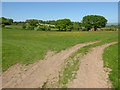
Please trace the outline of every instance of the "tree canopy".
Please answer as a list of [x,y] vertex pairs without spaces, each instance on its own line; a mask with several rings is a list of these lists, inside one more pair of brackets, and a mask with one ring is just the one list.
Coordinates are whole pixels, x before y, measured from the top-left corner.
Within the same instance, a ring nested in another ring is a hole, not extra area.
[[105,17],[97,15],[87,15],[89,16],[84,16],[82,20],[82,25],[86,28],[88,29],[86,30],[91,30],[89,29],[94,28],[95,32],[97,29],[98,28],[105,27],[107,23],[107,19]]
[[37,25],[39,22],[39,20],[35,19],[28,19],[30,20],[26,20],[26,23],[30,24],[32,26],[37,26]]
[[63,31],[70,30],[73,28],[73,25],[70,19],[60,19],[58,20],[57,20],[55,24],[56,25],[56,29],[57,28],[61,31],[62,31],[65,30]]
[[30,19],[26,20],[25,22],[21,21],[17,22],[18,21],[14,22],[16,21],[13,22],[13,19],[11,19],[3,17],[0,18],[0,21],[3,21],[1,22],[0,23],[2,26],[14,24],[12,25],[23,25],[21,26],[25,29],[32,30],[40,30],[44,31],[53,30],[65,31],[78,30],[86,31],[87,29],[87,31],[95,29],[93,30],[95,31],[99,28],[105,27],[107,23],[107,19],[105,17],[98,15],[86,15],[88,16],[84,16],[81,22],[73,22],[69,19],[65,18],[66,19],[53,20],[49,20],[43,21],[45,20]]
[[0,22],[0,24],[9,25],[11,25],[13,23],[13,19],[5,18],[6,17],[1,17],[0,20],[1,21],[3,22]]
[[78,30],[79,31],[80,30],[82,26],[80,22],[72,22],[73,24],[73,28],[74,30]]

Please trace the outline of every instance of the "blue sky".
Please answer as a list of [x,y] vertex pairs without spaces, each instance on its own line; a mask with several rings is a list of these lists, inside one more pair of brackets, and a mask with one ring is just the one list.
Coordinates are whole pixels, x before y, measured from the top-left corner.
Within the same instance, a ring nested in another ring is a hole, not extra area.
[[0,0],[3,2],[119,2],[119,0]]
[[116,2],[3,2],[2,5],[2,16],[9,18],[13,18],[16,21],[23,21],[27,19],[33,19],[48,20],[55,20],[64,18],[68,18],[72,20],[73,21],[81,21],[83,17],[83,16],[88,15],[101,15],[108,19],[108,23],[117,23],[118,19],[118,3]]

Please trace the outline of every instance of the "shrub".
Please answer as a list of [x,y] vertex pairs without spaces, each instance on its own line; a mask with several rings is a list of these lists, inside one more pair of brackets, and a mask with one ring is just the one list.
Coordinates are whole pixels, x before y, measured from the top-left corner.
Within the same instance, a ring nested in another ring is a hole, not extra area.
[[23,25],[22,28],[25,29],[26,29],[26,25]]
[[87,31],[87,29],[86,28],[82,28],[82,31]]
[[0,25],[3,27],[5,27],[5,24]]

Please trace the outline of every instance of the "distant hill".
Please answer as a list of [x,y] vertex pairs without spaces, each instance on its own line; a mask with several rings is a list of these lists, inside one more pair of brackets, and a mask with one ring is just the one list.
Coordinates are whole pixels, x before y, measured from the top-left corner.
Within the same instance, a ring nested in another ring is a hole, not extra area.
[[118,25],[118,23],[107,23],[107,26],[112,25]]

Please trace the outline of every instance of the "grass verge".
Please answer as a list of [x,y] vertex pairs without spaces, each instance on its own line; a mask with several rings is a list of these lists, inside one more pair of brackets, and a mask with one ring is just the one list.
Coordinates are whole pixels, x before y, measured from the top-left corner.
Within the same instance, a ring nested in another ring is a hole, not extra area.
[[119,90],[118,87],[119,84],[120,86],[120,81],[118,84],[118,44],[114,44],[116,45],[108,46],[110,47],[106,48],[103,54],[103,58],[105,66],[106,67],[111,69],[112,70],[109,75],[109,78],[112,83],[114,89],[115,87],[116,89],[117,90],[118,89]]

